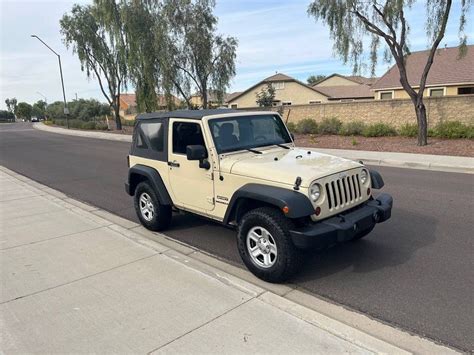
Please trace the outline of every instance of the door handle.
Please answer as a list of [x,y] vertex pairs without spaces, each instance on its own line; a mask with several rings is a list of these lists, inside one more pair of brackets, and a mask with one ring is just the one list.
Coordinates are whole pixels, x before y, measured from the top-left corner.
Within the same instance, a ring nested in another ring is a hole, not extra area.
[[168,161],[168,166],[173,167],[180,167],[180,164],[178,162],[174,161],[172,162]]

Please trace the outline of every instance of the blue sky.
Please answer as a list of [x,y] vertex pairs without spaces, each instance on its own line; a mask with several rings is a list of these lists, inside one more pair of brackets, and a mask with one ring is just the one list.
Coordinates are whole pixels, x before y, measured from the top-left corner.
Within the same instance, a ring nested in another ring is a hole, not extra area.
[[[310,1],[306,0],[217,0],[216,13],[219,18],[219,33],[236,37],[239,41],[237,61],[237,76],[232,80],[230,92],[243,90],[278,71],[290,75],[304,82],[310,74],[351,74],[352,68],[333,56],[332,42],[329,37],[328,29],[307,16],[306,10]],[[34,102],[46,96],[49,103],[61,99],[62,95],[56,57],[38,41],[30,37],[32,33],[37,34],[60,54],[62,59],[67,99],[72,100],[76,95],[83,98],[94,97],[104,102],[96,81],[87,79],[85,73],[81,72],[79,61],[63,45],[59,31],[59,20],[63,14],[71,9],[73,3],[86,3],[90,1],[49,0],[0,0],[0,107],[5,108],[4,100],[8,97],[15,97],[20,101]],[[410,42],[412,51],[426,49],[427,41],[424,30],[424,2],[417,3],[408,15],[411,27]],[[455,1],[445,37],[441,45],[456,46],[458,43],[457,33],[459,14],[459,1]],[[474,42],[473,12],[471,8],[468,28],[469,44]],[[386,63],[379,63],[376,75],[382,75],[390,65]]]

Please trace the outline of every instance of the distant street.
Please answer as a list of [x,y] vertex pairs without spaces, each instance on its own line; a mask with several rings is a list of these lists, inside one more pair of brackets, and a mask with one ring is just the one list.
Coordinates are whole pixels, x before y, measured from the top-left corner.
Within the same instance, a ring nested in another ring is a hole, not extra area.
[[[348,243],[314,255],[294,282],[301,289],[402,328],[466,351],[474,351],[473,327],[474,323],[474,250],[472,221],[474,216],[474,175],[391,168],[378,168],[387,184],[384,190],[394,196],[394,207],[392,219],[378,226],[369,237],[358,243]],[[66,136],[34,130],[29,123],[0,124],[0,164],[80,200],[99,207],[136,222],[132,199],[124,191],[129,143]],[[241,264],[235,241],[235,232],[217,225],[189,215],[180,215],[173,219],[172,228],[165,234],[216,255],[237,265]]]

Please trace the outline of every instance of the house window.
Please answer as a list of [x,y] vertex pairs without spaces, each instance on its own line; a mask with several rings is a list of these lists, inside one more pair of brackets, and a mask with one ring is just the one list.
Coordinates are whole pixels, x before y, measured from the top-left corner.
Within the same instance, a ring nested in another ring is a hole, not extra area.
[[393,99],[393,91],[389,91],[387,92],[380,92],[380,99],[382,100],[386,100]]
[[445,90],[445,88],[429,88],[429,96],[432,97],[439,97],[444,96]]
[[322,102],[319,100],[311,100],[310,99],[309,104],[318,104]]
[[474,86],[470,87],[462,87],[458,88],[458,95],[463,95],[474,94]]
[[232,104],[230,105],[231,109],[237,109],[238,108],[238,104],[236,103],[234,104]]
[[283,82],[276,82],[272,83],[273,88],[276,90],[283,90],[285,86],[285,83]]
[[291,106],[292,104],[292,102],[290,101],[282,101],[282,105],[285,106]]

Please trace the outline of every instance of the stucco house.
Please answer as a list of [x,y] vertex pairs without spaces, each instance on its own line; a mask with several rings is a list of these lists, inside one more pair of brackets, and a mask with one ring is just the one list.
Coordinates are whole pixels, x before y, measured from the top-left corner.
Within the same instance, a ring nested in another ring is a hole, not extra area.
[[300,105],[324,102],[328,100],[328,96],[316,89],[282,73],[278,73],[261,81],[244,91],[235,95],[228,100],[228,107],[233,108],[248,108],[257,106],[257,94],[270,83],[275,88],[275,96],[273,104],[275,106],[279,106]]
[[379,78],[369,78],[361,76],[344,76],[337,73],[330,75],[314,84],[311,86],[329,97],[328,98],[329,101],[342,101],[365,100],[369,100],[374,99],[374,94],[371,90],[371,85]]
[[[438,49],[435,55],[432,66],[428,75],[424,95],[433,97],[438,96],[450,96],[474,94],[474,45],[469,45],[465,56],[459,58],[459,49],[456,47]],[[408,99],[409,97],[400,84],[399,71],[395,64],[375,83],[371,87],[375,95],[375,99],[381,100],[388,99]],[[429,54],[428,50],[411,53],[406,60],[406,65],[409,84],[416,89],[417,89],[424,68]]]
[[[119,107],[120,115],[127,119],[133,118],[138,113],[137,111],[136,94],[129,93],[125,93],[120,95]],[[165,95],[158,94],[158,109],[163,110],[167,109],[167,103]],[[177,97],[173,96],[172,95],[172,99],[176,107],[180,107],[181,101]]]
[[[239,93],[237,92],[230,94],[224,94],[222,99],[220,100],[219,101],[219,96],[217,91],[215,90],[209,90],[208,93],[208,104],[209,108],[215,108],[226,105],[229,98],[229,97],[233,97],[235,95]],[[190,100],[191,104],[196,107],[201,108],[202,108],[203,104],[203,102],[200,93],[195,93],[191,96]]]

